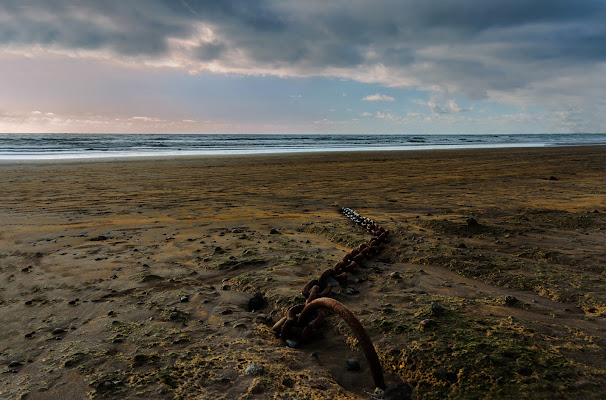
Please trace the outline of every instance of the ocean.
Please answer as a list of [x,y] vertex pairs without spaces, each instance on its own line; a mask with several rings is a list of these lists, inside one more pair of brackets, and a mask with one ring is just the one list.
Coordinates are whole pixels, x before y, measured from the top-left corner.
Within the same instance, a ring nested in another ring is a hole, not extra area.
[[0,134],[0,160],[39,160],[105,158],[159,156],[220,155],[283,153],[340,151],[460,149],[470,148],[497,148],[606,145],[606,134],[542,134],[522,135],[518,134],[504,135],[324,135],[231,134]]

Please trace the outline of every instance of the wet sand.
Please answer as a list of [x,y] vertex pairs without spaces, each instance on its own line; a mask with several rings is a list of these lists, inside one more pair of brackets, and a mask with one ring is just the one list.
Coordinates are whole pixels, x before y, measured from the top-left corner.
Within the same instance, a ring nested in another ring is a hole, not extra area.
[[[347,305],[362,322],[376,346],[389,385],[408,381],[416,398],[606,398],[606,184],[606,147],[339,153],[57,162],[0,163],[0,325],[0,397],[12,399],[154,398],[249,399],[361,399],[374,390],[366,362],[348,327],[333,315],[324,328],[325,338],[296,350],[285,346],[271,333],[271,324],[281,318],[287,308],[302,301],[301,286],[340,260],[344,253],[370,236],[339,213],[339,207],[348,207],[383,224],[392,234],[379,255],[350,277],[347,286],[336,287],[332,297]],[[267,301],[261,310],[248,311],[248,300],[259,291]],[[362,371],[347,371],[346,359],[360,360]]]

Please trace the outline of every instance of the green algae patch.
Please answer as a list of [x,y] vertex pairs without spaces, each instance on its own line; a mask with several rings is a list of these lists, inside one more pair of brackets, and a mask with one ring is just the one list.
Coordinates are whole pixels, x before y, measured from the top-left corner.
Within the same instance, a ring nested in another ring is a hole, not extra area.
[[[380,317],[374,326],[391,334],[405,336],[408,343],[406,347],[392,346],[381,350],[380,356],[389,373],[396,374],[410,383],[419,399],[457,399],[558,398],[564,394],[568,398],[580,398],[590,389],[606,382],[606,370],[570,358],[570,349],[588,354],[599,354],[597,346],[581,332],[570,338],[558,338],[540,333],[519,323],[513,318],[479,318],[470,315],[456,307],[446,309],[437,315],[426,307],[418,310],[415,314],[395,312],[388,317]],[[423,322],[429,319],[434,322],[423,329]],[[593,382],[590,386],[582,382]]]

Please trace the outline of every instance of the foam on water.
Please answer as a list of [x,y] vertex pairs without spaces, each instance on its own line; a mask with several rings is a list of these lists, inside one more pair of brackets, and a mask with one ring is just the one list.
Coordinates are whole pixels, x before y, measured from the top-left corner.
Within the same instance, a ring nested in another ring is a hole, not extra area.
[[475,148],[497,148],[596,145],[606,145],[606,134],[545,134],[523,135],[291,135],[223,134],[219,135],[201,134],[39,134],[0,134],[0,160],[50,160],[128,157],[257,154],[336,151],[367,151],[452,149]]

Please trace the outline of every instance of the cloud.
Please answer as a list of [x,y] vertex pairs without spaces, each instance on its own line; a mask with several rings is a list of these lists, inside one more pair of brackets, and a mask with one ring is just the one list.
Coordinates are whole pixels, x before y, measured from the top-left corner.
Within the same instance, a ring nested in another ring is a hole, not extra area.
[[396,100],[392,97],[387,95],[377,93],[377,94],[365,96],[362,100],[365,101],[392,101]]
[[359,115],[363,117],[368,117],[373,115],[372,113],[368,112],[364,112]]
[[160,122],[165,121],[162,119],[144,116],[134,116],[130,119],[135,120],[137,120],[147,122]]
[[[137,68],[150,67],[181,68],[192,72],[207,71],[245,75],[272,75],[284,77],[326,76],[342,78],[394,87],[409,87],[450,96],[520,105],[530,101],[568,119],[573,126],[598,128],[606,125],[606,105],[600,100],[606,90],[604,70],[606,63],[606,2],[590,0],[465,0],[432,0],[421,2],[410,0],[383,0],[380,7],[370,0],[336,0],[329,2],[303,2],[296,0],[229,0],[215,1],[193,0],[105,0],[25,0],[20,2],[0,1],[0,52],[33,56],[44,53],[125,63]],[[456,105],[435,103],[432,113],[456,112]]]
[[319,125],[344,125],[355,124],[359,122],[357,120],[343,121],[331,120],[326,118],[322,118],[324,119],[317,120],[313,122],[314,124]]
[[0,112],[0,132],[7,133],[54,133],[58,132],[75,133],[105,133],[109,132],[118,133],[162,132],[177,133],[201,133],[232,132],[241,127],[214,121],[204,121],[200,122],[189,119],[163,119],[140,116],[124,118],[112,116],[93,115],[89,113],[80,114],[72,113],[59,113],[37,111],[33,112]]
[[443,114],[460,113],[472,111],[474,107],[462,107],[453,99],[449,99],[444,102],[440,105],[438,98],[440,96],[432,96],[429,101],[425,101],[421,99],[416,99],[412,100],[413,103],[429,108],[430,111],[435,114]]
[[390,113],[377,112],[376,114],[376,118],[391,121],[398,121],[402,120],[402,117],[397,116]]

